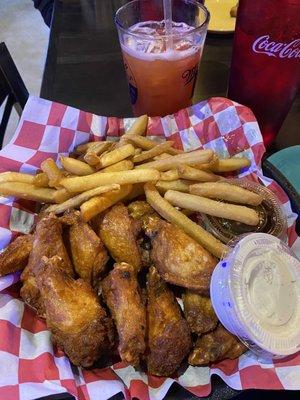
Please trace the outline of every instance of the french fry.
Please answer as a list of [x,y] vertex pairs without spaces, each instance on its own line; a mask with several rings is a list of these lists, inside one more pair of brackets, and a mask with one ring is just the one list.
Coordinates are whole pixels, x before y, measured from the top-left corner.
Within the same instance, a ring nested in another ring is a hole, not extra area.
[[70,193],[64,188],[59,188],[61,189],[56,190],[54,194],[54,202],[56,203],[60,203],[64,202],[69,199],[74,195]]
[[49,179],[46,173],[42,172],[40,172],[34,176],[33,183],[36,187],[48,187],[49,185]]
[[203,197],[171,190],[170,190],[165,193],[165,199],[171,203],[172,205],[217,217],[224,218],[240,222],[252,226],[258,225],[259,221],[259,217],[258,213],[254,210],[250,208],[243,206],[236,205],[225,203],[213,200]]
[[74,175],[84,176],[92,174],[95,172],[95,169],[91,167],[91,166],[84,162],[74,158],[61,156],[60,159],[62,165],[65,170]]
[[135,155],[133,158],[133,162],[135,163],[139,163],[152,158],[163,153],[169,149],[171,147],[172,143],[170,142],[165,142],[160,144],[159,144],[153,148],[138,155]]
[[[147,151],[152,149],[162,142],[155,141],[145,137],[137,136],[133,136],[131,135],[129,136],[126,135],[122,137],[128,142]],[[182,150],[174,149],[173,147],[169,147],[166,152],[170,154],[171,155],[175,155],[183,153],[183,151]],[[173,141],[172,144],[173,146]]]
[[212,165],[210,169],[214,172],[229,172],[239,170],[246,167],[249,167],[251,164],[250,160],[244,157],[240,158],[219,159],[218,162],[214,165]]
[[156,169],[160,171],[165,171],[176,168],[180,165],[185,164],[190,165],[197,164],[202,162],[205,163],[209,161],[213,155],[213,151],[208,149],[206,150],[199,150],[193,151],[189,153],[184,153],[169,157],[169,158],[162,159],[150,162],[138,166],[135,168],[141,168],[145,169],[148,168],[152,169]]
[[141,154],[142,153],[142,149],[140,148],[135,148],[135,153],[134,154],[135,156]]
[[94,141],[95,142],[89,142],[82,144],[79,145],[75,148],[74,153],[78,155],[83,154],[85,154],[88,149],[89,148],[93,146],[94,144],[99,143]]
[[132,189],[128,195],[123,199],[124,202],[128,202],[140,196],[144,195],[144,183],[137,183],[133,185],[132,184]]
[[262,203],[263,198],[258,194],[244,188],[229,183],[223,182],[217,182],[211,183],[205,182],[207,183],[200,183],[191,185],[189,189],[191,194],[197,195],[214,199],[220,199],[235,203],[246,204],[256,206]]
[[160,180],[165,181],[169,181],[178,180],[179,178],[179,174],[177,169],[173,169],[165,172],[162,172],[160,176]]
[[102,155],[99,159],[99,164],[98,162],[97,168],[103,168],[116,163],[125,159],[133,155],[135,150],[132,144],[127,144],[123,146],[122,146]]
[[148,116],[146,115],[142,115],[135,120],[133,124],[130,128],[125,134],[128,135],[143,135],[145,132],[147,128],[148,122]]
[[99,195],[104,193],[109,192],[120,189],[120,185],[116,184],[110,184],[112,185],[103,186],[84,192],[65,201],[60,204],[56,204],[48,207],[45,212],[54,212],[55,214],[59,214],[69,209],[73,209],[79,206],[91,198],[95,196],[99,196]]
[[203,170],[210,171],[214,165],[216,165],[218,163],[219,159],[218,155],[215,152],[213,156],[211,159],[208,163],[202,163],[193,165],[193,168],[195,168]]
[[187,165],[182,165],[177,168],[178,172],[179,178],[190,180],[193,180],[203,182],[213,182],[217,181],[221,179],[221,177],[210,172],[205,171],[194,168]]
[[33,175],[23,173],[15,172],[2,172],[4,173],[0,173],[0,183],[5,182],[20,182],[32,184],[34,181],[35,176]]
[[48,158],[41,163],[41,170],[46,173],[49,179],[49,186],[59,188],[60,186],[60,182],[63,177],[63,173],[57,166],[55,162],[52,158]]
[[121,171],[132,170],[134,167],[134,165],[132,161],[128,160],[121,160],[123,161],[119,161],[119,162],[109,166],[102,169],[101,170],[100,172],[117,172]]
[[132,189],[132,185],[127,185],[121,186],[119,190],[115,190],[92,198],[81,204],[80,208],[81,216],[84,221],[88,221],[97,215],[113,205],[120,201],[128,195]]
[[155,160],[159,160],[160,159],[167,158],[171,155],[167,153],[163,153],[161,154],[152,158]]
[[222,243],[212,235],[201,227],[192,221],[185,215],[179,211],[174,208],[169,202],[162,198],[152,183],[147,183],[144,187],[145,192],[147,201],[160,215],[168,221],[180,227],[187,234],[214,255],[219,258],[228,251],[228,247]]
[[156,185],[155,185],[159,192],[164,193],[169,190],[174,190],[182,192],[189,193],[189,188],[192,182],[185,180],[180,179],[182,180],[177,179],[179,180],[167,181],[163,181],[161,180],[157,181]]
[[92,166],[98,165],[99,161],[99,155],[103,154],[106,151],[110,150],[113,144],[114,143],[110,142],[104,141],[106,142],[97,142],[88,148],[86,153],[84,157],[85,162]]
[[32,184],[21,182],[2,182],[0,185],[0,195],[7,196],[13,196],[19,198],[36,201],[43,203],[51,203],[55,202],[55,196],[56,190],[49,188],[38,188]]
[[99,172],[83,177],[78,177],[64,178],[61,182],[62,186],[66,188],[70,193],[77,192],[82,192],[100,186],[109,184],[113,182],[121,185],[137,183],[141,182],[154,181],[158,181],[160,174],[157,170],[152,169],[142,170],[133,169],[135,170],[115,172]]

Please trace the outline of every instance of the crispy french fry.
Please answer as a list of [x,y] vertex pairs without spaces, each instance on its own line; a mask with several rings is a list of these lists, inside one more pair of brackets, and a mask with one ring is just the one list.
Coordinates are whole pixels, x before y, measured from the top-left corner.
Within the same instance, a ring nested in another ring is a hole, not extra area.
[[109,166],[102,169],[101,170],[100,172],[117,172],[121,171],[132,170],[134,167],[134,165],[132,161],[128,160],[123,160],[119,162]]
[[23,173],[15,172],[2,172],[4,173],[0,173],[0,183],[5,182],[18,182],[29,183],[33,183],[34,181],[35,176],[33,175]]
[[178,179],[179,180],[167,181],[163,181],[161,180],[157,181],[156,185],[155,185],[159,192],[164,193],[169,190],[175,190],[177,191],[189,193],[189,188],[191,184],[191,182],[186,180]]
[[77,159],[61,156],[60,159],[62,165],[65,170],[74,175],[84,176],[92,174],[96,171],[96,170],[86,163]]
[[147,128],[148,122],[148,116],[146,115],[142,115],[135,120],[133,124],[130,128],[125,134],[128,135],[143,135],[145,132]]
[[139,183],[132,185],[132,189],[130,192],[123,200],[125,203],[130,201],[140,196],[144,195],[144,183]]
[[65,201],[60,204],[57,204],[49,206],[46,210],[46,212],[55,212],[53,213],[58,214],[62,213],[67,210],[76,208],[77,207],[91,198],[95,196],[99,196],[101,194],[109,192],[120,189],[120,185],[116,184],[110,184],[112,185],[103,186],[84,192]]
[[132,135],[126,136],[128,135],[124,135],[123,138],[126,139],[127,142],[131,143],[136,146],[139,147],[144,150],[149,150],[157,146],[160,142],[155,141],[145,137]]
[[258,194],[251,191],[235,185],[225,182],[217,182],[211,183],[207,182],[205,183],[201,183],[195,184],[190,186],[189,190],[191,194],[197,195],[214,199],[220,199],[236,203],[242,204],[246,204],[256,206],[262,203],[263,198]]
[[202,163],[193,165],[193,168],[195,168],[203,170],[210,171],[214,165],[216,165],[218,163],[219,159],[218,155],[215,152],[213,156],[211,159],[208,163]]
[[132,144],[126,144],[123,146],[115,149],[107,153],[102,155],[99,159],[99,162],[97,166],[99,168],[103,168],[116,163],[125,159],[133,155],[135,150]]
[[160,180],[165,181],[169,181],[178,180],[179,178],[179,174],[177,169],[174,169],[164,172],[161,173]]
[[54,160],[50,158],[48,158],[41,163],[41,170],[46,173],[49,179],[49,186],[59,188],[60,186],[60,182],[63,177],[63,173],[57,166]]
[[210,172],[205,171],[194,168],[187,165],[182,165],[177,168],[179,176],[179,178],[203,182],[213,182],[217,181],[221,179],[221,177]]
[[134,169],[129,171],[111,172],[99,172],[83,177],[78,177],[64,178],[61,182],[62,186],[66,188],[70,193],[77,192],[81,192],[100,186],[109,184],[113,182],[121,185],[137,183],[142,182],[153,181],[157,181],[160,175],[158,171],[153,169],[142,170],[138,170]]
[[139,163],[152,158],[163,153],[169,149],[171,147],[172,143],[170,142],[165,142],[160,144],[159,144],[153,148],[138,155],[135,155],[133,158],[133,162],[135,163]]
[[234,205],[213,200],[203,197],[171,190],[170,190],[165,193],[165,199],[171,203],[172,205],[198,212],[214,216],[228,219],[244,223],[248,225],[254,226],[258,225],[259,221],[259,217],[258,213],[254,210],[250,208],[244,206]]
[[229,172],[239,170],[246,167],[249,167],[251,164],[250,160],[244,157],[240,158],[219,159],[218,162],[214,165],[212,165],[210,169],[214,172]]
[[180,165],[185,164],[190,165],[197,164],[202,162],[204,163],[209,161],[213,155],[213,151],[208,149],[206,150],[199,150],[193,151],[189,153],[184,153],[173,156],[163,159],[150,162],[138,166],[135,168],[141,168],[145,169],[147,168],[156,169],[160,171],[166,171],[171,169],[176,168]]
[[147,201],[161,216],[170,222],[180,227],[186,233],[201,245],[214,255],[219,258],[228,251],[228,247],[215,238],[215,237],[198,225],[192,221],[185,215],[179,211],[174,208],[169,202],[162,198],[152,183],[147,183],[144,187],[145,192]]
[[42,172],[40,173],[39,173],[34,176],[33,183],[36,187],[48,187],[49,185],[49,179],[46,173]]
[[167,153],[163,153],[157,156],[153,157],[154,160],[157,160],[167,158],[171,155]]
[[82,144],[79,145],[75,148],[74,153],[78,155],[86,153],[86,152],[88,149],[89,148],[95,144],[99,142],[89,142]]
[[0,184],[0,195],[7,196],[12,196],[24,199],[36,201],[43,203],[51,203],[55,202],[55,196],[56,190],[48,188],[38,188],[32,184],[21,182],[4,182]]
[[100,155],[109,150],[110,150],[113,144],[114,143],[110,142],[104,141],[106,142],[97,142],[92,145],[94,146],[90,146],[84,156],[84,159],[89,165],[94,166],[98,164],[99,162],[99,155]]
[[135,156],[141,154],[142,153],[142,149],[140,148],[135,148],[135,153],[134,154]]
[[89,221],[98,214],[120,201],[128,195],[132,189],[132,185],[127,185],[121,186],[119,190],[115,190],[92,198],[81,204],[80,208],[81,216],[84,221]]
[[64,188],[61,188],[57,190],[56,191],[54,194],[54,202],[56,203],[60,203],[64,202],[69,199],[74,195],[70,193]]

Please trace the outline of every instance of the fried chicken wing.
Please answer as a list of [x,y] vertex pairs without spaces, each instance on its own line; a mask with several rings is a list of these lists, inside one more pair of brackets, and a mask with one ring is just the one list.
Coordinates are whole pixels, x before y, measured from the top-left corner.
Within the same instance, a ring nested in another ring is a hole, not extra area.
[[217,328],[213,331],[205,334],[197,339],[195,346],[189,356],[188,362],[192,365],[206,365],[210,363],[222,360],[226,358],[236,358],[245,352],[246,348],[238,339],[237,337],[228,332],[220,323]]
[[121,203],[112,207],[105,215],[100,224],[99,234],[103,242],[116,262],[125,262],[131,265],[138,271],[141,267],[141,255],[136,241],[137,233],[136,225],[130,216],[129,216],[127,208]]
[[144,231],[148,237],[153,237],[157,232],[160,226],[160,222],[162,221],[160,217],[152,207],[145,201],[136,201],[128,205],[128,209],[130,216],[136,220],[140,222],[140,229]]
[[89,284],[81,279],[75,280],[64,271],[64,262],[58,255],[51,258],[43,257],[39,273],[36,278],[38,288],[41,294],[45,308],[45,314],[47,326],[52,333],[52,341],[63,350],[69,358],[72,363],[78,366],[89,367],[106,351],[110,348],[112,339],[112,322],[107,316],[96,295]]
[[218,323],[218,319],[216,315],[212,306],[210,298],[201,295],[195,292],[188,290],[186,290],[182,297],[183,301],[185,317],[187,321],[192,332],[200,335],[215,329]]
[[101,240],[89,225],[85,222],[81,220],[77,220],[69,227],[69,239],[71,256],[76,273],[83,279],[94,286],[96,285],[99,279],[103,275],[107,263],[109,259],[107,252]]
[[148,294],[147,314],[148,334],[148,341],[149,353],[147,359],[147,368],[149,373],[161,376],[168,376],[176,371],[185,357],[188,353],[191,346],[191,338],[189,328],[187,322],[183,317],[179,306],[173,293],[159,275],[155,267],[151,267],[149,271],[147,284]]
[[2,253],[0,253],[0,277],[19,270],[23,270],[27,264],[30,253],[32,249],[33,237],[31,234],[28,234],[17,237],[14,241],[10,243]]
[[157,234],[152,241],[152,246],[151,257],[153,262],[157,268],[159,273],[163,279],[170,283],[180,286],[199,291],[199,293],[206,295],[209,293],[210,278],[217,261],[212,255],[199,244],[191,238],[179,228],[168,223],[163,222]]
[[119,343],[118,350],[122,360],[134,366],[138,365],[145,350],[146,311],[145,307],[142,300],[135,270],[131,265],[124,263],[114,264],[114,268],[102,282],[102,292],[104,300],[108,307],[115,323],[119,338]]
[[38,221],[34,235],[32,250],[29,257],[28,263],[21,276],[21,279],[23,283],[20,293],[24,301],[37,310],[39,315],[43,315],[44,309],[40,296],[39,290],[36,283],[36,277],[39,273],[41,262],[43,256],[50,258],[55,255],[59,256],[63,261],[63,267],[67,274],[73,277],[73,269],[62,238],[62,228],[61,223],[57,217],[53,214],[49,214]]

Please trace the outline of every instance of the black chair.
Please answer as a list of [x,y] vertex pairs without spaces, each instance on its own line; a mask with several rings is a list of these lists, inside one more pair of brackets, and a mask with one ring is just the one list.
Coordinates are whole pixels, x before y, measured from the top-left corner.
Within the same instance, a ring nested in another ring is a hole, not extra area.
[[20,115],[25,105],[29,95],[28,91],[22,79],[4,42],[0,42],[0,106],[6,101],[4,109],[2,118],[0,122],[0,149],[1,149],[3,142],[5,132],[13,106],[15,106],[17,112]]

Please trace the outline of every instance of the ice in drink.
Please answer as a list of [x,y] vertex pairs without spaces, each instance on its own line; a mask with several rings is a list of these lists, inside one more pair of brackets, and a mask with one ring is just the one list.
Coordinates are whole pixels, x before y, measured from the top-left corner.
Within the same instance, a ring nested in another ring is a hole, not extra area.
[[300,25],[299,21],[300,9],[300,0],[240,0],[234,40],[234,45],[229,84],[228,97],[251,108],[259,123],[266,147],[270,145],[275,138],[290,108],[300,86]]

